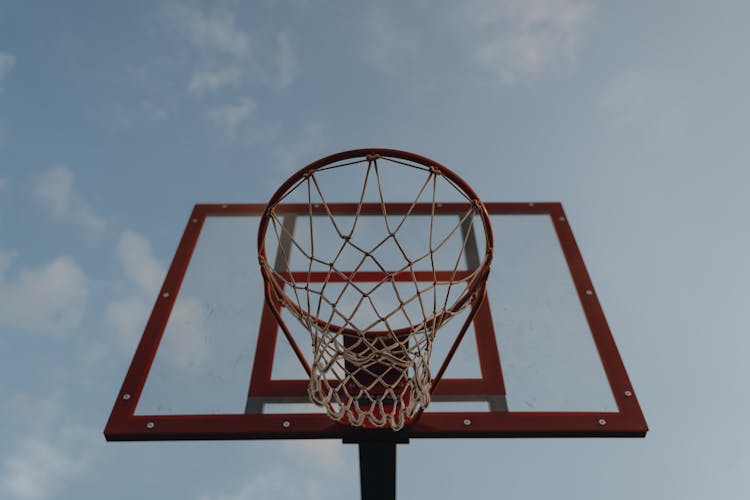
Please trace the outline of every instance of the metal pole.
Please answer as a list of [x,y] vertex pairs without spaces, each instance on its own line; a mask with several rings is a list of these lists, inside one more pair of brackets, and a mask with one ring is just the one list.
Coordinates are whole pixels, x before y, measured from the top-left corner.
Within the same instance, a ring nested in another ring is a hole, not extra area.
[[361,500],[396,500],[396,442],[363,442],[358,445],[359,449]]

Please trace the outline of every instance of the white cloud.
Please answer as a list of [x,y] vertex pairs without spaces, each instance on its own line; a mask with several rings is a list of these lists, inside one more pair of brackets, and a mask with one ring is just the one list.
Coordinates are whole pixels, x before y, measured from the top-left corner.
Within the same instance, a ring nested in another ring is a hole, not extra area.
[[192,76],[188,86],[188,90],[191,94],[200,95],[215,91],[228,85],[235,85],[239,84],[243,77],[243,71],[238,67],[228,67],[220,69],[210,70],[205,69],[196,71]]
[[188,85],[188,92],[198,96],[219,90],[227,86],[236,86],[256,71],[250,34],[236,27],[235,15],[226,9],[216,9],[205,12],[198,7],[175,3],[169,3],[164,6],[163,14],[168,26],[172,27],[188,42],[189,46],[198,51],[198,57],[190,59],[197,62],[197,68],[193,72]]
[[197,54],[189,60],[195,65],[186,89],[191,95],[200,96],[229,87],[236,87],[243,83],[249,82],[277,88],[285,88],[292,84],[302,71],[287,32],[283,30],[276,32],[274,37],[262,32],[254,33],[240,28],[233,13],[225,9],[203,10],[194,6],[170,3],[164,7],[163,15],[167,25],[173,28]]
[[58,449],[38,439],[30,438],[21,445],[14,455],[4,461],[5,473],[0,482],[5,491],[16,497],[26,499],[40,499],[49,497],[64,484],[66,480],[82,473],[85,468],[81,462],[80,457],[70,456]]
[[152,103],[148,101],[144,101],[139,105],[142,113],[143,113],[147,120],[152,121],[159,122],[167,120],[169,115],[166,109]]
[[[55,421],[54,427],[50,426],[51,419],[47,419],[47,423],[34,427],[33,432],[18,441],[14,449],[7,454],[2,463],[2,475],[0,475],[0,492],[7,493],[2,497],[35,500],[49,498],[60,498],[60,494],[67,484],[76,479],[83,477],[86,471],[93,465],[95,452],[100,438],[99,430]],[[45,406],[39,407],[51,409],[55,414],[61,414],[56,402],[52,407]]]
[[149,313],[148,304],[145,299],[139,296],[134,296],[117,300],[110,303],[105,310],[106,319],[113,328],[116,338],[116,340],[123,352],[132,352],[137,342],[142,331]]
[[282,124],[279,122],[264,122],[262,123],[257,123],[247,129],[247,140],[251,143],[257,144],[260,143],[268,143],[279,137],[279,135],[283,128]]
[[[209,355],[209,349],[206,343],[208,329],[204,304],[197,299],[187,296],[180,296],[170,314],[168,334],[163,337],[160,353],[164,355],[167,361],[178,368],[188,369]],[[111,302],[106,309],[107,320],[113,326],[117,342],[124,353],[132,353],[142,332],[148,317],[152,303],[142,296],[136,294],[130,297]]]
[[[116,249],[116,253],[127,282],[133,286],[129,296],[110,302],[106,308],[105,314],[107,322],[112,326],[117,341],[123,352],[131,353],[145,326],[153,301],[161,287],[166,271],[164,267],[154,256],[149,242],[144,236],[131,230],[126,230],[121,234]],[[165,336],[162,343],[164,352],[169,362],[179,367],[188,367],[193,363],[198,362],[208,354],[205,340],[207,336],[206,312],[203,303],[196,298],[181,294],[176,301],[169,318],[170,334]]]
[[65,335],[78,327],[84,314],[89,293],[89,286],[87,278],[77,264],[68,256],[58,257],[49,263],[34,269],[21,269],[16,280],[9,280],[6,275],[14,255],[10,253],[0,251],[0,324],[33,333],[55,336]]
[[309,500],[325,499],[330,497],[329,489],[333,486],[328,482],[315,477],[305,477],[297,473],[291,481],[288,469],[279,469],[258,473],[235,492],[226,494],[200,496],[198,500],[258,500],[272,498],[276,500],[296,500],[302,498]]
[[301,71],[300,65],[292,48],[288,35],[286,31],[281,31],[277,37],[277,49],[274,60],[277,71],[277,77],[273,85],[281,88],[285,88],[292,84]]
[[146,238],[139,233],[126,229],[121,235],[116,246],[116,255],[127,281],[135,287],[131,296],[112,301],[107,307],[105,313],[107,321],[113,328],[118,342],[124,351],[130,352],[138,340],[149,313],[149,305],[154,299],[166,272],[164,268],[153,255],[150,244]]
[[164,15],[169,23],[188,39],[192,45],[201,50],[226,54],[239,58],[244,58],[250,55],[251,51],[250,36],[245,32],[235,27],[235,17],[231,12],[221,9],[216,9],[206,13],[193,6],[176,3],[166,3],[164,7]]
[[536,77],[553,68],[575,59],[593,15],[593,6],[588,2],[580,0],[470,0],[465,9],[470,23],[478,33],[479,41],[473,57],[473,62],[480,67],[496,75],[502,83],[511,83]]
[[153,255],[150,244],[146,238],[135,231],[125,230],[119,238],[116,249],[118,259],[129,281],[138,286],[141,291],[147,295],[152,296],[158,291],[165,274],[165,269],[156,259]]
[[392,19],[387,18],[381,10],[371,10],[367,15],[365,21],[365,59],[381,71],[388,72],[393,71],[403,64],[405,60],[415,55],[417,51],[417,45],[415,39],[406,32],[397,30],[396,25]]
[[649,131],[667,135],[678,133],[691,121],[686,116],[690,107],[680,86],[664,75],[648,70],[639,70],[621,74],[608,83],[600,99],[600,108],[611,124],[618,126],[635,126],[640,128],[647,127]]
[[211,109],[208,113],[208,117],[217,125],[225,129],[230,138],[236,137],[241,126],[246,123],[255,111],[257,106],[253,100],[249,98],[244,98],[236,104],[232,105],[221,106]]
[[292,172],[300,168],[309,163],[310,158],[317,158],[323,156],[327,140],[323,123],[317,122],[308,122],[302,129],[300,133],[286,135],[290,140],[286,141],[277,148],[276,155],[278,159],[277,163],[279,167],[275,173],[281,176],[277,179],[269,178],[269,187],[273,186],[270,191],[274,191],[279,184]]
[[34,190],[35,197],[50,210],[55,218],[66,220],[81,224],[90,232],[95,234],[105,230],[105,223],[102,218],[93,213],[82,196],[74,190],[74,177],[71,170],[63,166],[57,166],[43,173],[37,180]]
[[283,441],[284,449],[296,460],[303,466],[309,467],[319,473],[330,477],[339,475],[346,470],[347,462],[345,454],[345,448],[341,446],[341,442],[336,440],[306,440],[296,441]]
[[74,421],[76,417],[62,403],[67,399],[64,393],[57,391],[47,397],[29,393],[19,394],[4,398],[3,405],[8,410],[5,422],[12,430],[12,441],[8,440],[0,449],[0,498],[32,499],[62,498],[61,493],[69,482],[81,477],[92,466],[95,453],[101,442],[100,428],[83,427]]
[[15,64],[15,57],[9,53],[0,52],[0,81],[2,81],[5,77],[11,70]]
[[166,108],[153,102],[147,100],[143,100],[134,106],[128,107],[118,107],[115,112],[116,118],[121,126],[126,127],[130,127],[139,124],[155,124],[165,122],[169,117],[169,113]]
[[288,477],[279,471],[274,472],[257,474],[255,477],[243,485],[238,491],[229,494],[211,495],[200,496],[199,500],[249,500],[273,498],[280,500],[286,498],[301,498],[293,496],[296,490],[295,481],[289,481]]
[[276,467],[260,472],[243,484],[235,492],[200,496],[199,500],[250,500],[272,498],[279,500],[294,500],[301,498],[314,500],[330,498],[330,484],[341,484],[344,477],[350,477],[351,472],[357,474],[346,451],[350,449],[342,446],[339,440],[311,440],[307,441],[293,441],[283,442],[281,449],[289,458],[284,460],[284,464],[289,465],[289,459],[296,462],[294,482],[289,480],[287,468]]
[[210,353],[210,346],[207,341],[209,337],[209,326],[206,320],[210,314],[202,301],[193,297],[182,295],[176,302],[169,319],[170,334],[165,336],[162,343],[166,359],[175,366],[185,369],[189,369],[193,366],[201,363]]

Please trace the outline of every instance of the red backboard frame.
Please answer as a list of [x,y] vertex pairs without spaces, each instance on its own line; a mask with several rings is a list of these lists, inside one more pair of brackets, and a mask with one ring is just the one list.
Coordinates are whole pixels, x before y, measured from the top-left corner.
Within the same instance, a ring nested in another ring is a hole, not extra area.
[[[557,203],[485,203],[490,214],[547,214],[552,222],[617,406],[618,412],[424,412],[416,422],[401,431],[360,429],[338,424],[324,414],[146,415],[136,415],[135,411],[173,306],[207,216],[261,215],[266,204],[198,204],[194,208],[118,396],[104,432],[109,441],[150,440],[304,439],[317,438],[338,438],[353,442],[388,439],[401,442],[413,438],[527,437],[644,437],[648,428],[561,204]],[[441,394],[474,394],[501,395],[505,393],[489,305],[484,301],[474,320],[482,378],[476,379],[443,379],[434,397],[439,400]],[[265,305],[260,327],[266,334],[259,337],[248,396],[296,397],[305,396],[307,380],[271,380],[273,347],[278,329],[272,314]],[[436,207],[437,211],[454,212],[459,204],[444,203]],[[253,256],[248,256],[248,265],[254,265]]]

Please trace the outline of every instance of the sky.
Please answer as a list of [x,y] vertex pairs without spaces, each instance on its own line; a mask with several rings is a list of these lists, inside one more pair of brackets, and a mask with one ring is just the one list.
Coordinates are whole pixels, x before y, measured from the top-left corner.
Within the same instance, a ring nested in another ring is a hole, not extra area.
[[0,2],[0,497],[12,499],[184,498],[207,500],[354,498],[358,496],[357,448],[336,442],[105,443],[102,430],[193,203],[264,202],[293,171],[326,154],[358,147],[394,147],[431,157],[459,173],[485,201],[562,201],[651,430],[645,439],[415,440],[398,448],[399,498],[745,498],[750,487],[750,432],[746,423],[748,366],[747,305],[750,301],[750,239],[746,198],[750,184],[748,19],[750,4],[738,1],[597,2],[581,0],[466,0],[462,2],[349,2],[289,0],[194,2],[19,2]]

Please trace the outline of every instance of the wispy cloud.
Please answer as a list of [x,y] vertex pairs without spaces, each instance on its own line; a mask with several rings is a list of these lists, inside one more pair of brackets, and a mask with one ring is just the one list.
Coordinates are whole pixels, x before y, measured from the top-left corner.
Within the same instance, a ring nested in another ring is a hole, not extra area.
[[354,472],[351,464],[340,441],[332,440],[315,440],[313,441],[303,441],[285,442],[281,448],[291,461],[296,462],[295,481],[288,481],[286,468],[270,466],[242,484],[233,492],[199,496],[199,500],[250,500],[272,498],[279,500],[291,500],[301,498],[313,500],[330,498],[329,484],[340,484],[344,475]]
[[615,126],[634,126],[642,129],[647,128],[652,132],[669,135],[680,132],[689,122],[686,115],[691,107],[678,83],[664,74],[653,70],[634,70],[619,75],[611,80],[604,89],[599,101],[600,108],[607,120]]
[[272,84],[280,88],[284,88],[290,86],[296,79],[301,72],[301,66],[292,47],[287,31],[282,31],[278,33],[276,41],[277,46],[273,58],[276,69],[276,77],[271,80]]
[[302,71],[287,31],[280,30],[269,36],[266,30],[255,33],[241,27],[236,15],[230,10],[219,8],[204,10],[195,6],[168,2],[163,9],[163,17],[167,25],[177,33],[197,54],[189,60],[194,65],[186,90],[194,96],[201,96],[230,87],[237,87],[247,82],[277,88],[289,87]]
[[239,130],[250,118],[256,110],[257,106],[253,100],[249,98],[244,98],[235,104],[216,107],[208,111],[208,117],[218,126],[224,129],[230,138],[237,137]]
[[258,473],[242,485],[235,491],[230,493],[213,494],[198,496],[199,500],[259,500],[271,498],[278,500],[294,500],[302,498],[309,500],[322,500],[330,497],[330,482],[317,477],[300,474],[298,470],[293,481],[289,481],[288,470],[280,468]]
[[0,491],[2,498],[11,498],[35,500],[50,498],[62,498],[66,486],[71,482],[83,477],[94,464],[96,449],[100,442],[100,431],[71,422],[70,408],[63,408],[61,394],[48,398],[40,398],[36,395],[18,394],[8,401],[10,423],[17,423],[14,442],[7,443],[0,452],[4,456],[0,460]]
[[[308,163],[313,159],[323,156],[325,146],[327,142],[324,123],[318,122],[310,122],[305,124],[299,132],[295,132],[288,137],[288,140],[278,146],[276,152],[279,167],[278,174],[283,178],[275,179],[269,179],[277,187],[284,177]],[[273,191],[277,188],[273,186]]]
[[127,278],[146,294],[153,295],[158,291],[166,269],[154,258],[149,241],[143,235],[131,230],[124,230],[117,243],[116,252],[118,259]]
[[[105,311],[106,319],[115,333],[117,342],[123,352],[130,354],[143,330],[145,324],[166,272],[165,267],[155,258],[150,243],[143,235],[131,230],[125,230],[121,235],[116,246],[116,256],[130,289],[127,296],[109,303]],[[172,333],[164,336],[161,352],[165,354],[167,361],[178,367],[187,367],[192,363],[198,361],[208,354],[205,340],[208,327],[206,323],[206,309],[201,301],[181,293],[171,313],[169,323]]]
[[93,213],[83,196],[74,189],[74,174],[68,167],[59,166],[48,170],[38,177],[34,189],[35,198],[51,211],[52,216],[60,220],[69,221],[80,224],[88,231],[94,235],[104,230],[106,225],[104,219]]
[[165,269],[153,255],[150,244],[146,238],[140,234],[130,230],[126,230],[121,234],[116,247],[116,256],[128,283],[134,287],[131,294],[127,297],[112,301],[107,307],[105,313],[107,320],[115,332],[117,341],[125,351],[130,352],[138,339],[149,313],[149,303],[155,297],[165,273]]
[[67,334],[78,327],[84,314],[89,293],[88,279],[72,258],[67,256],[59,257],[40,267],[29,269],[21,269],[14,280],[7,277],[11,262],[16,256],[9,252],[0,251],[0,323],[6,327],[43,335],[58,336]]
[[188,91],[192,94],[197,95],[201,95],[212,92],[229,85],[235,86],[239,84],[243,78],[243,72],[241,68],[237,67],[227,67],[214,70],[204,69],[196,70],[193,74],[188,85]]
[[395,21],[388,17],[384,11],[372,8],[365,17],[365,39],[364,55],[365,59],[381,71],[388,72],[394,71],[416,54],[417,50],[416,39],[405,30],[398,30]]
[[73,454],[40,439],[33,437],[28,437],[11,456],[4,461],[5,471],[0,483],[6,492],[18,498],[27,499],[38,499],[51,498],[69,480],[81,475],[89,467],[85,459],[77,453]]
[[132,296],[112,301],[107,307],[105,311],[107,322],[112,326],[116,337],[115,339],[122,352],[131,353],[135,346],[142,331],[149,313],[148,304],[147,300],[139,294],[135,294]]
[[201,50],[208,52],[216,52],[233,56],[241,60],[251,55],[250,35],[236,27],[234,14],[225,9],[215,9],[208,12],[204,12],[196,7],[179,3],[165,3],[163,10],[164,16],[174,28],[187,38],[192,45]]
[[593,5],[589,2],[581,0],[470,0],[464,8],[470,24],[477,31],[478,41],[472,60],[476,65],[493,74],[503,83],[507,84],[534,78],[565,63],[575,60],[594,12]]
[[116,110],[116,119],[122,127],[130,127],[142,124],[156,124],[164,122],[169,119],[169,112],[165,107],[148,100],[142,100],[136,105],[128,108],[120,107]]
[[205,303],[197,298],[182,294],[178,299],[172,311],[169,325],[171,330],[167,332],[162,342],[162,350],[167,361],[177,368],[188,370],[194,370],[194,366],[199,365],[212,354],[211,344],[206,340],[210,338],[210,324],[209,319],[212,313]]
[[0,52],[0,83],[2,81],[15,65],[16,58],[12,55],[4,52]]
[[231,493],[212,495],[201,495],[198,500],[257,500],[270,498],[274,498],[278,500],[302,498],[318,498],[302,495],[301,481],[290,481],[282,471],[274,471],[257,474],[243,485],[236,491]]
[[299,461],[299,465],[307,467],[326,477],[331,478],[341,475],[346,470],[347,464],[346,456],[340,442],[336,440],[311,440],[307,441],[288,441],[284,442],[284,448],[293,460]]

